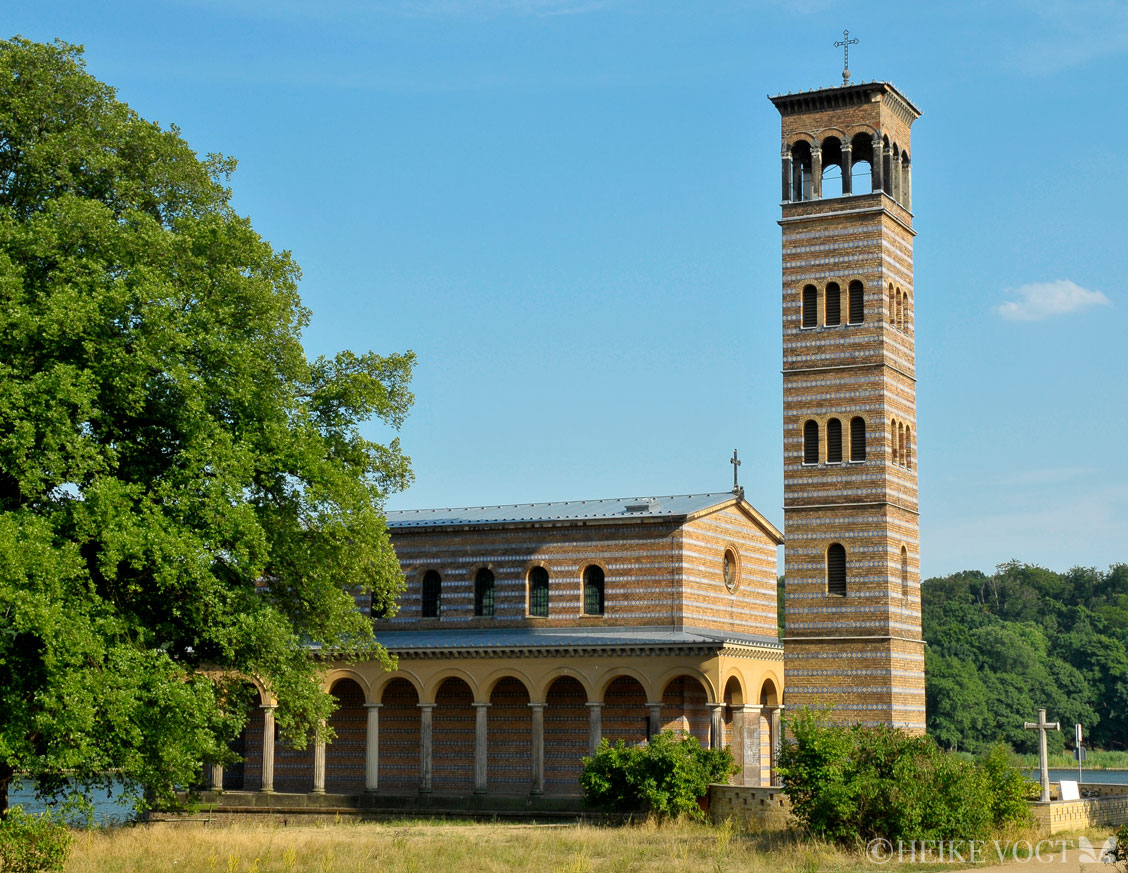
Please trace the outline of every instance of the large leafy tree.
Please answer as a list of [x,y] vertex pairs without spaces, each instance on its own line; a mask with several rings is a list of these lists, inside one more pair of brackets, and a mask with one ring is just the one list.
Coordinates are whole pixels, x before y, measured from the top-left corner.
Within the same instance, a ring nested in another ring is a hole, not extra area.
[[360,432],[371,418],[394,431],[410,407],[411,355],[342,354],[308,360],[299,337],[308,315],[297,296],[298,268],[288,253],[273,250],[232,207],[226,184],[235,162],[220,156],[197,157],[177,131],[144,121],[84,69],[81,48],[15,39],[0,44],[0,811],[6,809],[9,778],[22,771],[48,791],[65,783],[96,787],[114,771],[129,784],[160,795],[191,781],[206,760],[221,760],[246,711],[235,678],[256,676],[278,699],[280,728],[299,744],[316,730],[333,705],[317,681],[325,655],[384,657],[353,597],[370,594],[375,609],[391,609],[403,583],[380,509],[386,493],[407,484],[411,472],[397,440],[375,443]]

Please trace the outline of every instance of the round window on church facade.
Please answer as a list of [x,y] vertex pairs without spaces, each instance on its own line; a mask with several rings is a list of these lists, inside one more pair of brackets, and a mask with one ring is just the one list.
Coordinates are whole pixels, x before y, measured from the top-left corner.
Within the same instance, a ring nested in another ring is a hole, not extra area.
[[731,592],[736,590],[739,580],[739,562],[737,554],[734,549],[726,549],[723,558],[723,578],[726,588]]

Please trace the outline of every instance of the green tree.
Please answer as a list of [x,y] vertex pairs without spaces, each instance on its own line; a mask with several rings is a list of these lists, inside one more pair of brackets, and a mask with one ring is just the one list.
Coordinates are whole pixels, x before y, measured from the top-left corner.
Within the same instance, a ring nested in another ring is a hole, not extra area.
[[319,689],[320,653],[385,658],[353,597],[371,595],[375,608],[392,609],[403,580],[384,526],[382,499],[411,478],[397,439],[377,442],[362,436],[361,425],[375,417],[389,432],[399,427],[409,407],[412,355],[341,354],[309,360],[299,338],[308,317],[296,291],[300,271],[287,252],[275,252],[232,207],[227,182],[235,161],[215,154],[200,160],[176,131],[144,121],[85,71],[80,47],[16,39],[0,43],[0,753],[0,811],[6,810],[9,779],[23,770],[47,793],[69,783],[86,788],[106,784],[110,770],[159,798],[192,781],[206,760],[222,760],[245,715],[236,676],[258,676],[279,699],[278,722],[284,734],[301,744],[330,711],[332,699]]

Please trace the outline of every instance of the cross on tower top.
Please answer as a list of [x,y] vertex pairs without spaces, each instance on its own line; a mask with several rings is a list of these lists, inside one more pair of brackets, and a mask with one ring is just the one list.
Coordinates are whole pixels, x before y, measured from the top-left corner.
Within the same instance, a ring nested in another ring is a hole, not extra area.
[[848,58],[849,46],[853,44],[859,44],[858,38],[850,39],[848,29],[843,31],[843,39],[835,42],[834,46],[843,48],[844,54],[843,73],[842,71],[843,84],[849,84],[850,76]]
[[742,490],[738,484],[738,469],[742,462],[739,460],[737,451],[735,448],[730,462],[733,466],[734,481],[733,488],[733,492],[736,494],[741,494]]

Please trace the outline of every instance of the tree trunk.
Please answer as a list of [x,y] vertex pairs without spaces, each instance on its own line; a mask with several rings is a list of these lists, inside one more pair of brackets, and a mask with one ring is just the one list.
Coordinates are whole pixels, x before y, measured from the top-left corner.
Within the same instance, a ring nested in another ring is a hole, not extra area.
[[7,819],[9,809],[8,798],[8,790],[10,781],[14,773],[14,768],[7,764],[0,764],[0,820]]

